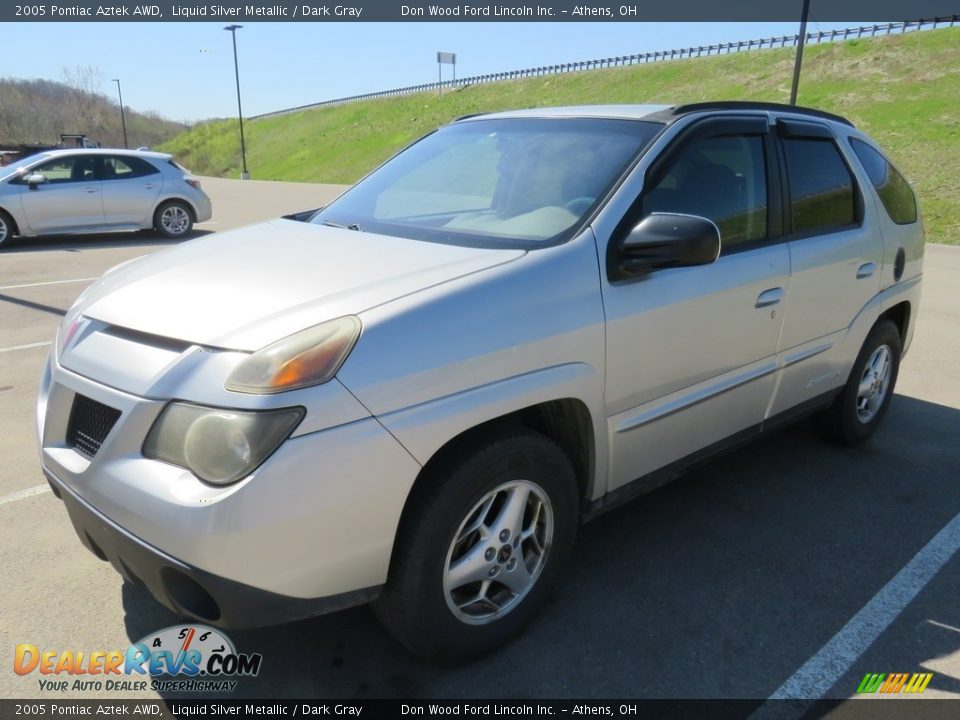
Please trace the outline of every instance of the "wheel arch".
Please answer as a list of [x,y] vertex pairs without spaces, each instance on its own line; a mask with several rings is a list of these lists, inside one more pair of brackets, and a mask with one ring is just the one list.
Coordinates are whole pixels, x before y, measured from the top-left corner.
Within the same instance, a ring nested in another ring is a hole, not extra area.
[[884,311],[877,320],[889,319],[897,326],[900,336],[902,344],[906,346],[911,319],[911,304],[909,300],[905,300],[892,306]]
[[192,202],[184,197],[178,195],[172,196],[164,197],[155,204],[151,217],[152,222],[156,223],[157,214],[163,206],[172,202],[181,202],[186,206],[191,217],[192,222],[197,223],[197,211]]
[[20,229],[17,221],[13,213],[4,207],[0,205],[0,213],[3,213],[4,216],[9,219],[12,229],[12,234],[16,235],[20,235]]
[[[486,420],[459,432],[441,445],[421,468],[408,493],[397,527],[397,536],[406,524],[413,521],[413,515],[420,499],[446,468],[450,468],[474,449],[519,429],[532,430],[552,440],[568,458],[574,470],[582,508],[593,492],[597,471],[597,439],[594,430],[594,418],[585,402],[579,398],[563,397],[533,404]],[[396,540],[390,555],[396,555]]]

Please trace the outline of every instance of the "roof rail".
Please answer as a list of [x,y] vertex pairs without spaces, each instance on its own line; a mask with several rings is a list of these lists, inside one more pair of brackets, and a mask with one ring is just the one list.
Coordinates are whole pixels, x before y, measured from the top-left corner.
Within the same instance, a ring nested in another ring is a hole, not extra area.
[[716,110],[760,110],[789,112],[816,117],[841,123],[854,128],[853,123],[843,117],[825,111],[809,108],[771,102],[737,101],[713,101],[681,105],[674,107],[671,112],[674,116],[703,111]]

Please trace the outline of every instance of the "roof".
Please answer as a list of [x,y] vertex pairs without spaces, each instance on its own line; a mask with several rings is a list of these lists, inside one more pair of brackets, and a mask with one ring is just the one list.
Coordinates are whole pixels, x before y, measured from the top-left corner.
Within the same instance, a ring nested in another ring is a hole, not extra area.
[[164,161],[170,159],[173,155],[152,151],[147,151],[133,150],[118,148],[50,148],[35,154],[51,157],[55,157],[66,154],[73,155],[93,155],[108,154],[113,155],[145,157]]
[[539,108],[490,113],[467,116],[459,120],[514,118],[555,118],[559,117],[602,118],[645,120],[669,123],[687,115],[706,112],[731,111],[771,111],[821,119],[853,126],[851,122],[840,116],[816,109],[770,102],[714,101],[691,104],[675,105],[647,104],[643,105],[593,105]]
[[638,120],[671,109],[671,105],[654,105],[605,105],[554,107],[518,110],[499,112],[469,116],[460,120],[473,119],[528,118],[576,117],[628,119]]

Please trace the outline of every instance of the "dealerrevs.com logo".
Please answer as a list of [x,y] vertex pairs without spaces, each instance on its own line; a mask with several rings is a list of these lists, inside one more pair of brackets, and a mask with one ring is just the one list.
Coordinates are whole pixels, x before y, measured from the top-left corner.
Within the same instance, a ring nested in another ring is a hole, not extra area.
[[145,637],[123,650],[98,650],[87,652],[79,650],[47,650],[26,642],[15,647],[14,670],[18,675],[25,676],[37,673],[40,690],[44,692],[93,691],[134,692],[149,689],[159,692],[229,692],[236,689],[239,677],[253,677],[259,673],[263,655],[238,653],[230,639],[220,631],[203,625],[170,626]]

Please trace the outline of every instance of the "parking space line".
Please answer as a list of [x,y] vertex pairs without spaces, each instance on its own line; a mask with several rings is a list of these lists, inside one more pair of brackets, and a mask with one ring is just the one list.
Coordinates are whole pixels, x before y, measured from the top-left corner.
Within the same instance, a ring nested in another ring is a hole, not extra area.
[[45,286],[52,285],[94,281],[99,278],[92,277],[90,278],[80,278],[63,280],[39,282],[35,283],[29,283],[0,287],[0,291]]
[[[960,548],[960,514],[958,514],[932,539],[838,632],[779,688],[770,696],[769,700],[798,699],[813,699],[823,697],[890,625]],[[763,705],[752,717],[756,718],[765,717]]]
[[0,497],[0,506],[12,502],[39,495],[51,491],[51,489],[49,485],[44,484],[35,486]]
[[45,342],[40,342],[4,348],[0,348],[0,353],[12,352],[13,351],[22,350],[40,347],[51,345],[53,341],[43,341]]

